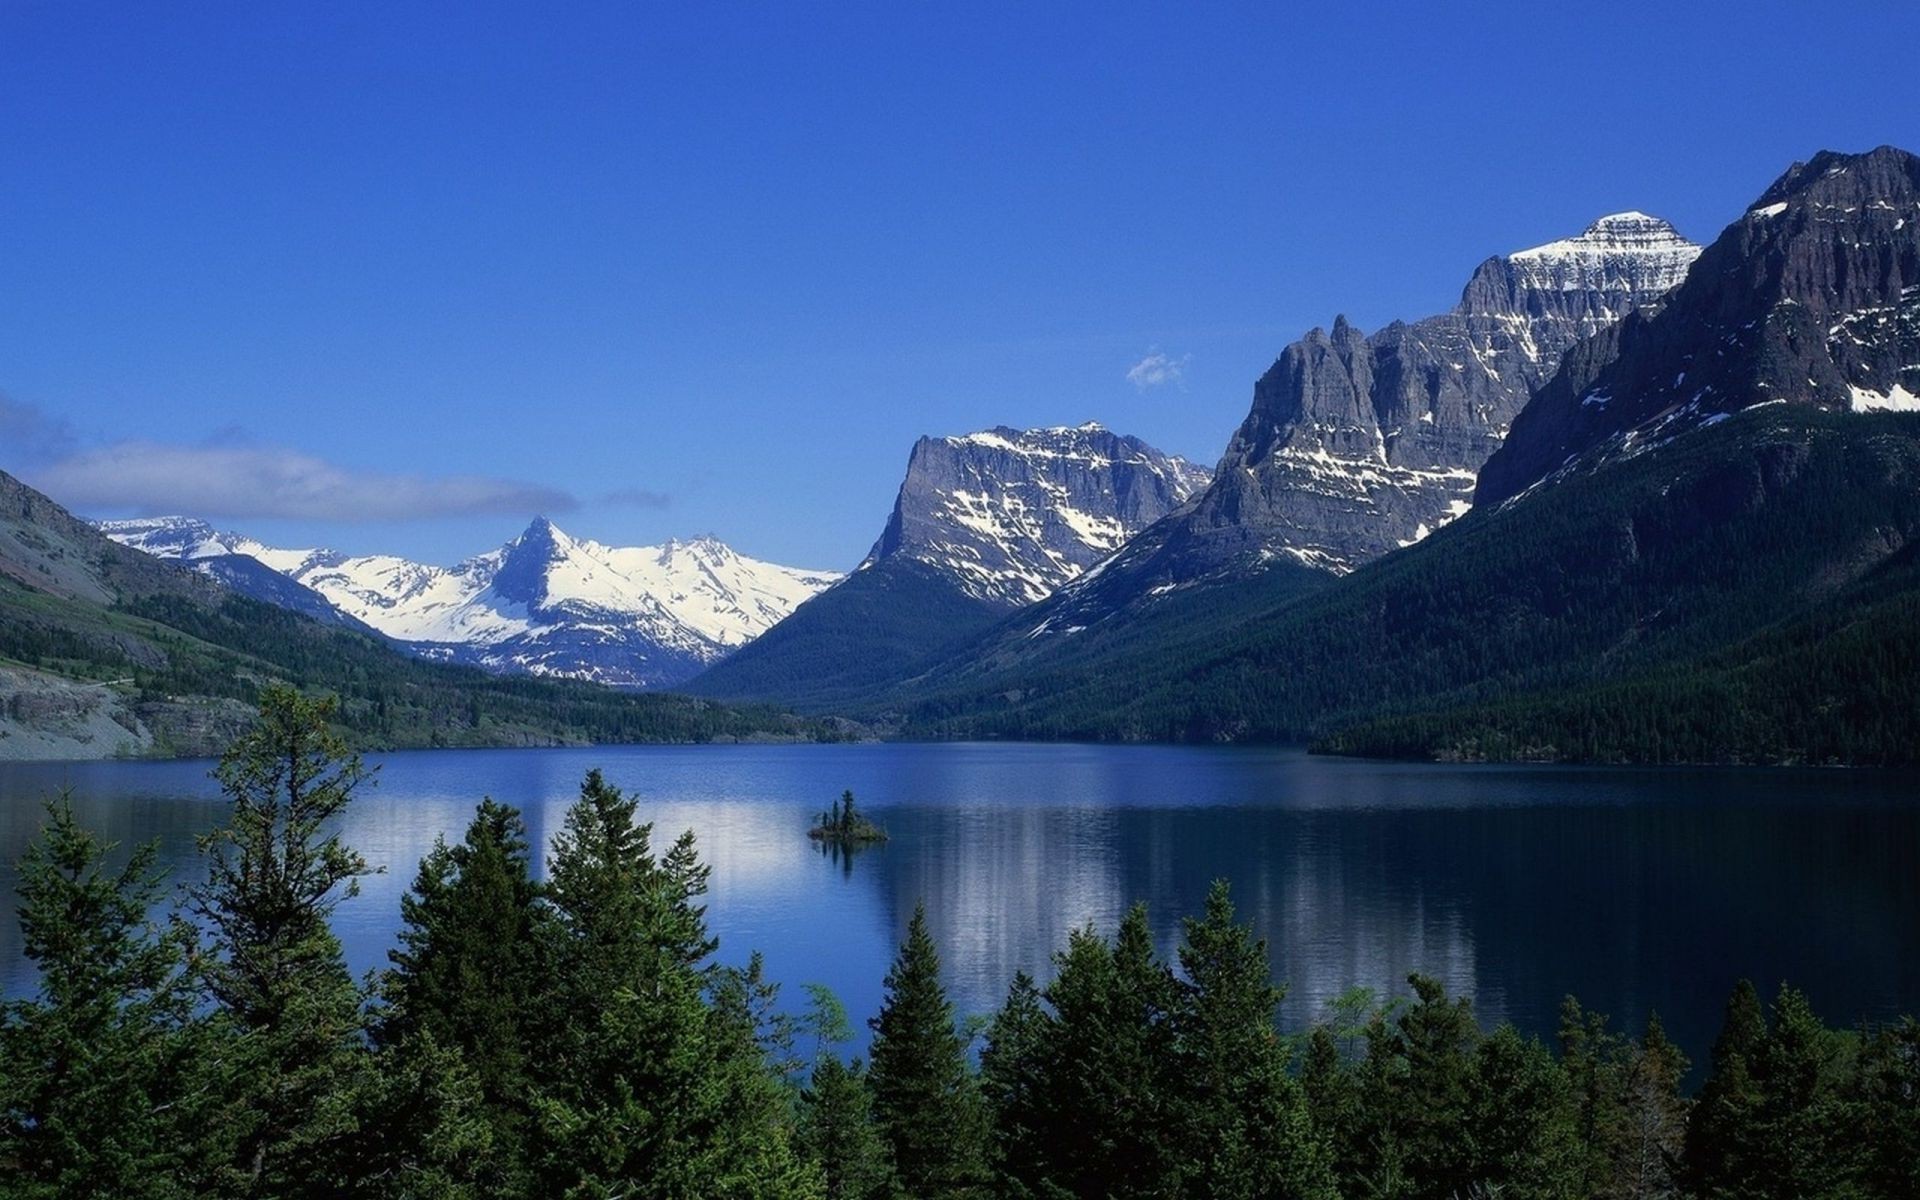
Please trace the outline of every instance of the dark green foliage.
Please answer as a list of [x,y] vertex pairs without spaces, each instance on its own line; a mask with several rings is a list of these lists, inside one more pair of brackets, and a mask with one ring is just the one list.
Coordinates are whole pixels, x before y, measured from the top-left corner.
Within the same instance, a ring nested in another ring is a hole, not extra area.
[[637,802],[591,772],[552,849],[547,894],[554,911],[549,985],[544,994],[549,1030],[536,1069],[536,1193],[668,1197],[808,1195],[817,1189],[809,1167],[793,1151],[784,1091],[760,1035],[772,992],[755,967],[743,972],[715,971],[708,961],[716,943],[707,936],[701,900],[709,873],[685,834],[660,858],[651,851],[651,826],[637,821]]
[[831,1053],[818,1059],[801,1099],[799,1143],[810,1159],[821,1166],[826,1200],[884,1200],[891,1195],[894,1186],[888,1151],[874,1120],[872,1094],[865,1071],[858,1059],[849,1065]]
[[965,1042],[956,1027],[954,1013],[941,982],[939,956],[927,928],[924,906],[916,906],[905,940],[885,980],[886,997],[880,1012],[871,1022],[873,1034],[869,1075],[876,1120],[885,1140],[901,1187],[917,1200],[974,1195],[984,1175],[984,1133],[978,1099],[966,1059]]
[[[1883,1169],[1880,1143],[1862,1144],[1860,1131],[1888,1112],[1868,1099],[1887,1079],[1871,1067],[1862,1071],[1859,1039],[1827,1029],[1817,1021],[1802,993],[1783,985],[1768,1015],[1762,1013],[1757,992],[1744,980],[1730,999],[1726,1023],[1713,1049],[1711,1074],[1701,1090],[1686,1140],[1687,1181],[1700,1197],[1848,1197],[1863,1194],[1903,1195],[1898,1186],[1881,1194],[1864,1187],[1869,1181],[1896,1182],[1903,1168]],[[1885,1126],[1897,1142],[1900,1123],[1896,1117]]]
[[1237,922],[1226,884],[1217,880],[1209,893],[1203,918],[1185,921],[1185,942],[1178,955],[1186,980],[1173,1022],[1177,1039],[1175,1069],[1180,1097],[1180,1141],[1194,1160],[1191,1186],[1201,1194],[1224,1199],[1331,1195],[1332,1180],[1299,1085],[1288,1072],[1290,1050],[1275,1033],[1274,1013],[1285,992],[1272,981],[1266,944]]
[[1170,594],[1147,616],[1114,623],[1133,627],[1033,661],[1018,653],[1011,625],[944,669],[920,672],[909,690],[874,703],[906,714],[909,730],[933,735],[1200,741],[1314,739],[1327,752],[1419,757],[1654,762],[1913,762],[1920,746],[1920,571],[1901,547],[1920,537],[1920,417],[1777,407],[1752,410],[1650,452],[1560,482],[1502,511],[1475,512],[1411,547],[1320,587],[1291,586],[1288,576]]
[[412,890],[401,901],[404,926],[383,985],[385,1006],[378,1014],[375,1039],[384,1052],[431,1087],[457,1065],[468,1076],[485,1111],[490,1147],[478,1168],[491,1172],[480,1179],[495,1194],[518,1194],[525,1188],[525,1143],[532,1125],[532,1059],[540,1053],[545,1029],[546,950],[553,944],[540,888],[531,878],[526,829],[517,809],[485,798],[459,844],[440,842],[422,862]]
[[154,869],[155,846],[142,846],[117,872],[106,865],[113,850],[79,827],[64,797],[46,807],[47,821],[21,863],[20,917],[23,952],[38,970],[38,993],[0,1008],[0,1176],[10,1197],[74,1196],[161,1197],[187,1195],[197,1110],[187,1072],[202,1043],[192,1019],[193,995],[186,972],[185,928],[155,929],[146,914],[159,897],[162,880]]
[[1862,1166],[1865,1193],[1879,1197],[1920,1196],[1920,1022],[1909,1018],[1868,1038],[1862,1050],[1857,1083],[1861,1123],[1855,1134],[1866,1156]]
[[1765,1019],[1757,991],[1749,980],[1741,980],[1730,997],[1722,1027],[1711,1050],[1710,1073],[1699,1094],[1685,1142],[1685,1174],[1693,1194],[1710,1197],[1739,1194],[1759,1173],[1764,1148],[1759,1145],[1758,1114],[1761,1101],[1760,1076],[1767,1035]]
[[226,1103],[217,1123],[229,1145],[212,1168],[215,1187],[245,1195],[328,1195],[350,1155],[358,1091],[367,1085],[363,993],[346,968],[328,918],[341,899],[354,893],[367,864],[332,831],[367,774],[329,725],[335,705],[276,686],[263,695],[259,724],[230,748],[215,772],[233,806],[228,824],[201,839],[209,864],[207,880],[190,892],[190,908],[212,938],[202,966],[208,993],[232,1031],[213,1085]]

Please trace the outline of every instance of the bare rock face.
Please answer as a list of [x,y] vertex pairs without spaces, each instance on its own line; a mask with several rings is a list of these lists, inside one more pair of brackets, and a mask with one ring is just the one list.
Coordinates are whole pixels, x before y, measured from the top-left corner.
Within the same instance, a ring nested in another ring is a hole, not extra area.
[[1500,444],[1532,391],[1552,376],[1565,352],[1659,299],[1684,277],[1700,250],[1659,218],[1624,212],[1599,219],[1579,236],[1487,260],[1474,272],[1453,312],[1364,334],[1342,318],[1290,345],[1255,385],[1252,408],[1221,458],[1211,485],[1186,507],[1147,530],[1096,573],[1067,587],[1036,619],[1049,628],[1087,624],[1129,603],[1196,582],[1257,572],[1278,559],[1339,573],[1422,538],[1471,507],[1476,472]]
[[1701,255],[1689,275],[1656,311],[1638,314],[1575,348],[1514,424],[1506,444],[1485,464],[1475,502],[1497,504],[1587,456],[1635,452],[1741,409],[1769,402],[1812,404],[1843,411],[1920,410],[1920,157],[1890,146],[1862,155],[1824,152],[1790,169]]
[[1206,469],[1090,422],[1079,427],[1020,430],[1002,427],[963,436],[923,437],[915,445],[890,520],[860,569],[897,557],[921,562],[951,577],[964,594],[999,608],[1011,608],[1038,601],[1120,547],[1128,538],[1168,514],[1204,487],[1210,477]]

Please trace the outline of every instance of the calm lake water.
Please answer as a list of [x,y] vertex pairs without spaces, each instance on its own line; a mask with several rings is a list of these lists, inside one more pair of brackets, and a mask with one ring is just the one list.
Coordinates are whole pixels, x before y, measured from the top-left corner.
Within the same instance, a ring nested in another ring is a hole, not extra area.
[[[589,766],[643,797],[659,843],[690,826],[714,869],[709,918],[729,962],[757,947],[796,1003],[802,981],[830,984],[858,1019],[877,1010],[884,971],[916,901],[925,900],[959,1008],[989,1012],[1018,968],[1046,978],[1048,957],[1077,925],[1111,929],[1131,900],[1145,899],[1166,952],[1216,876],[1231,880],[1240,909],[1270,941],[1276,971],[1292,988],[1282,1018],[1301,1025],[1352,984],[1403,994],[1405,973],[1420,969],[1473,996],[1483,1017],[1550,1034],[1559,998],[1569,992],[1635,1028],[1655,1008],[1694,1058],[1703,1058],[1734,980],[1794,981],[1833,1024],[1920,1011],[1920,777],[1910,773],[1446,767],[1321,759],[1286,750],[947,744],[417,752],[390,755],[345,824],[346,839],[386,872],[340,909],[336,924],[357,970],[382,966],[398,922],[398,899],[437,834],[457,838],[482,794],[521,806],[537,842],[552,837]],[[0,765],[0,986],[14,994],[32,986],[12,909],[16,858],[38,828],[43,798],[69,785],[84,821],[126,844],[157,837],[178,879],[198,874],[192,839],[224,815],[205,762]],[[893,840],[836,863],[806,839],[810,818],[847,787]]]

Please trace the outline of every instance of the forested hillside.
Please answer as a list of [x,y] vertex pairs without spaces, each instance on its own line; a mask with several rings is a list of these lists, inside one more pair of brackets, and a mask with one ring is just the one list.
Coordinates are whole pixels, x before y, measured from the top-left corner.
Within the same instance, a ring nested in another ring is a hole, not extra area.
[[708,740],[714,738],[831,736],[826,727],[769,709],[738,709],[680,696],[631,694],[567,680],[500,676],[412,659],[374,637],[241,596],[188,569],[115,544],[38,493],[0,473],[0,684],[8,698],[0,710],[0,757],[209,753],[235,734],[264,685],[277,681],[332,692],[342,699],[338,718],[368,746],[395,747]]
[[1738,415],[1456,524],[1329,587],[1261,608],[1240,603],[1225,621],[1196,620],[1204,595],[1183,602],[1185,635],[1054,669],[1014,668],[971,678],[962,666],[907,711],[909,727],[946,736],[1022,736],[1146,740],[1288,740],[1319,736],[1327,749],[1421,755],[1636,761],[1912,761],[1920,752],[1920,703],[1910,687],[1916,656],[1914,546],[1920,534],[1920,417],[1770,406]]

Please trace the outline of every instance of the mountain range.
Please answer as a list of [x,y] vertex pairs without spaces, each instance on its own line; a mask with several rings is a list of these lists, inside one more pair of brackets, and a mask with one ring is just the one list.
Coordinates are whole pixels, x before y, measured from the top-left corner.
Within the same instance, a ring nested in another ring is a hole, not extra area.
[[1650,761],[1911,762],[1920,752],[1920,415],[1907,412],[1920,372],[1920,158],[1885,147],[1865,155],[1823,154],[1790,169],[1700,255],[1673,291],[1569,345],[1480,472],[1472,510],[1429,535],[1333,579],[1300,561],[1206,577],[1206,586],[1166,585],[1147,607],[1105,595],[1109,577],[1201,505],[1184,510],[1054,596],[853,706],[923,735],[1212,740],[1314,738],[1326,749],[1421,756]]
[[504,671],[579,678],[622,687],[670,687],[774,625],[839,576],[765,563],[739,554],[712,536],[643,547],[612,547],[570,537],[544,518],[537,518],[513,541],[449,568],[385,555],[351,556],[328,550],[280,549],[187,517],[102,522],[101,530],[124,545],[164,558],[181,559],[256,598],[381,634],[422,657]]
[[[839,737],[840,728],[767,710],[741,710],[670,694],[636,695],[581,681],[502,676],[468,667],[423,661],[337,614],[308,612],[316,594],[245,555],[215,556],[207,573],[121,545],[19,480],[0,472],[0,759],[217,754],[248,721],[261,687],[278,681],[329,692],[341,699],[338,720],[364,744],[376,747],[581,744],[593,742]],[[228,585],[229,571],[285,585],[264,601]]]
[[[1250,410],[1212,472],[1095,425],[921,438],[873,550],[844,578],[753,562],[708,539],[626,551],[572,539],[542,520],[502,548],[452,568],[273,548],[184,519],[109,524],[115,539],[198,567],[129,593],[87,563],[125,563],[90,548],[49,555],[39,528],[14,535],[27,552],[0,566],[16,611],[45,619],[64,604],[167,617],[189,631],[254,596],[319,636],[510,672],[565,675],[830,714],[908,736],[1220,741],[1306,739],[1333,753],[1584,761],[1913,762],[1920,752],[1920,312],[1920,157],[1886,146],[1865,154],[1822,153],[1790,168],[1703,250],[1660,219],[1632,211],[1601,218],[1576,236],[1483,261],[1449,312],[1363,334],[1343,318],[1288,345],[1254,387]],[[45,669],[73,647],[62,636],[12,634],[10,655]]]

